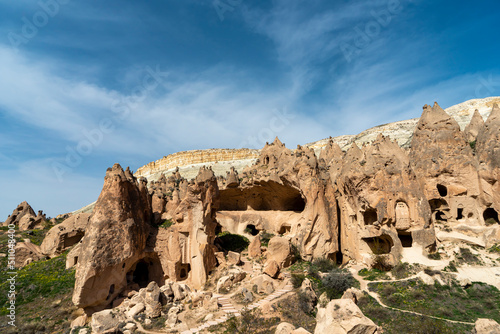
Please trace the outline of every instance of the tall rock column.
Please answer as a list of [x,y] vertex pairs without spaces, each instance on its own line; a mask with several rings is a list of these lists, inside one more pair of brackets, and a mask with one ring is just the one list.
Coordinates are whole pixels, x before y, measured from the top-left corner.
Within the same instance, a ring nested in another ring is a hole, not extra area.
[[127,275],[144,255],[152,216],[151,204],[144,179],[137,181],[129,170],[124,171],[120,165],[116,164],[107,170],[102,191],[97,201],[85,235],[82,240],[81,251],[77,260],[75,288],[73,295],[73,304],[90,311],[102,309],[111,303],[114,298],[128,285]]

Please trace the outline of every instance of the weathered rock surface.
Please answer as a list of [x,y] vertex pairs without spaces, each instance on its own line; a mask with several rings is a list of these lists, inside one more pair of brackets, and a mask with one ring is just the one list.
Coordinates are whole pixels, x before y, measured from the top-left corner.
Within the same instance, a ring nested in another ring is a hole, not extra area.
[[317,324],[314,333],[317,334],[371,334],[380,333],[377,325],[363,314],[357,305],[351,299],[337,299],[329,302],[325,308],[319,307],[316,318]]
[[[80,256],[76,268],[76,278],[73,301],[77,306],[82,308],[103,307],[110,303],[120,292],[124,290],[138,266],[138,262],[146,256],[146,242],[149,234],[151,218],[151,205],[144,180],[137,181],[128,169],[125,171],[116,163],[113,168],[109,168],[106,174],[104,185],[87,228],[85,237],[82,241]],[[153,280],[151,276],[145,279]],[[160,276],[155,279],[164,279]],[[144,265],[147,267],[150,261]]]
[[475,323],[475,328],[476,334],[495,334],[500,333],[500,325],[495,321],[491,319],[478,319]]
[[34,211],[29,204],[25,201],[21,203],[20,203],[13,212],[5,221],[3,225],[6,226],[10,224],[19,225],[19,221],[25,216],[35,218],[36,216]]
[[24,267],[32,262],[37,261],[44,258],[39,246],[34,244],[28,240],[24,242],[18,242],[15,247],[15,267],[18,268]]
[[49,257],[54,257],[59,255],[80,241],[83,237],[91,216],[89,213],[82,213],[80,214],[73,215],[61,223],[51,228],[45,237],[41,245],[41,250],[43,254]]

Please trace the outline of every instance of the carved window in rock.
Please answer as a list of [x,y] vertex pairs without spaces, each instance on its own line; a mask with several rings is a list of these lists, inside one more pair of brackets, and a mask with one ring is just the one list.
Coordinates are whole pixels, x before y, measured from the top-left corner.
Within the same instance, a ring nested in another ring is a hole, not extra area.
[[373,225],[374,223],[378,221],[377,209],[369,208],[363,214],[364,221],[365,225]]
[[396,229],[401,230],[405,230],[409,228],[410,228],[410,218],[409,209],[406,203],[401,201],[397,202],[395,210],[396,222]]

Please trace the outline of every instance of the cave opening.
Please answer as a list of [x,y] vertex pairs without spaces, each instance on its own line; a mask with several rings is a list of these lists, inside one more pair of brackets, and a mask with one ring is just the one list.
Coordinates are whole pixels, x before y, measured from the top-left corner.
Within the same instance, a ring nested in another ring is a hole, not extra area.
[[499,223],[499,221],[498,212],[493,208],[487,208],[483,213],[483,217],[486,224],[489,225],[493,224],[494,223]]
[[439,184],[437,184],[437,188],[438,192],[441,197],[446,197],[447,195],[447,191],[448,191],[446,186]]
[[254,224],[248,224],[245,229],[245,232],[251,234],[253,236],[255,236],[259,234],[259,231]]
[[363,214],[364,221],[365,225],[373,225],[374,223],[378,221],[377,209],[369,208]]
[[138,284],[140,288],[143,288],[147,286],[149,282],[149,268],[148,264],[144,261],[140,261],[136,266],[135,271],[134,269],[133,274],[132,281]]
[[442,211],[436,211],[435,216],[436,221],[440,221],[447,222],[447,219],[445,213]]
[[281,226],[278,232],[281,235],[288,233],[291,231],[291,227],[292,226],[288,225],[285,224]]
[[220,191],[220,211],[244,211],[248,210],[263,211],[287,211],[302,212],[305,208],[306,202],[299,190],[289,185],[282,184],[272,181],[267,182],[263,182],[250,188],[233,188],[225,189]]
[[179,274],[179,278],[180,280],[184,280],[188,278],[189,272],[191,271],[191,267],[190,264],[182,264],[180,267]]
[[465,209],[461,208],[457,208],[457,217],[456,219],[458,220],[463,219],[464,215],[463,217],[463,210]]
[[129,285],[137,284],[141,288],[146,287],[151,281],[155,281],[161,287],[165,282],[163,271],[161,264],[157,256],[154,256],[150,258],[145,258],[140,260],[128,271],[126,275],[127,283]]
[[391,237],[387,235],[383,235],[379,237],[363,238],[363,239],[367,244],[370,248],[373,253],[374,254],[378,255],[383,254],[389,254],[394,244],[394,243]]
[[398,237],[400,240],[403,248],[408,248],[412,247],[413,239],[411,233],[412,232],[398,232]]

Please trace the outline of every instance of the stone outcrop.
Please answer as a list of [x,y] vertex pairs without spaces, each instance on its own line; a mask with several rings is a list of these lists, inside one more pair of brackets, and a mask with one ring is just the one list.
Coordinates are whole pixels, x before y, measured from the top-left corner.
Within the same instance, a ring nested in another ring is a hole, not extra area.
[[476,109],[471,120],[469,124],[465,127],[464,132],[466,139],[469,143],[475,142],[479,133],[484,125],[484,121],[478,110]]
[[16,244],[15,249],[15,268],[21,268],[33,262],[44,258],[39,246],[32,243],[28,240],[23,241],[25,242],[20,242]]
[[483,219],[488,223],[492,222],[499,223],[498,212],[500,212],[500,122],[500,107],[495,103],[489,116],[484,125],[479,132],[476,143],[476,149],[479,162],[479,170],[481,189],[481,202],[483,210]]
[[477,201],[480,193],[477,169],[478,165],[470,145],[466,139],[457,122],[435,103],[432,108],[426,105],[413,136],[409,155],[412,167],[419,179],[431,207],[433,221],[444,221],[454,224],[461,222],[472,224],[481,219]]
[[[98,199],[81,245],[81,250],[76,269],[76,278],[73,301],[78,307],[89,309],[101,308],[111,303],[118,294],[126,288],[127,284],[134,280],[133,275],[140,276],[143,272],[133,272],[141,268],[148,269],[153,260],[144,261],[147,255],[147,241],[150,230],[151,214],[151,205],[146,186],[145,181],[136,179],[128,169],[124,171],[120,165],[116,164],[106,172],[103,189]],[[147,273],[145,277],[136,277],[137,280],[156,278],[160,280],[164,279],[161,274],[156,277],[149,277]],[[154,271],[155,268],[149,268],[148,272]]]
[[[241,181],[237,187],[233,184],[229,188],[227,180],[222,180],[219,184],[221,188],[221,206],[217,216],[218,223],[228,232],[243,234],[246,229],[259,231],[264,230],[274,234],[285,235],[298,248],[304,258],[321,257],[330,257],[338,251],[336,228],[336,210],[333,198],[333,186],[321,179],[318,161],[313,150],[307,148],[299,147],[293,152],[277,139],[271,144],[267,143],[261,151],[258,161],[238,175]],[[280,265],[290,265],[289,261],[279,260]]]
[[167,203],[167,215],[172,218],[173,225],[168,228],[159,228],[156,238],[155,251],[159,256],[165,276],[175,280],[182,280],[189,279],[190,283],[196,288],[203,286],[209,273],[217,264],[215,253],[216,249],[214,245],[216,224],[215,216],[219,203],[219,191],[214,173],[211,169],[201,168],[196,179],[188,184],[184,181],[179,182],[178,199],[173,195],[171,203]]
[[17,226],[19,230],[23,231],[35,228],[36,227],[41,227],[43,222],[45,222],[45,215],[43,215],[43,212],[39,211],[37,216],[31,206],[25,201],[18,205],[11,215],[10,215],[2,225],[7,226],[13,224]]
[[[361,149],[354,145],[350,148],[341,162],[342,166],[335,179],[331,179],[336,185],[340,217],[340,241],[342,254],[348,258],[370,263],[374,255],[380,255],[385,257],[387,262],[394,264],[398,263],[401,257],[402,248],[419,244],[423,247],[427,247],[435,243],[433,227],[430,220],[430,208],[415,174],[411,168],[407,154],[397,144],[386,137],[380,135],[375,142]],[[339,167],[331,166],[335,170]]]
[[364,315],[356,304],[351,299],[337,299],[329,302],[325,308],[319,307],[316,318],[317,324],[314,333],[317,334],[377,334],[381,332],[375,323]]
[[475,334],[493,334],[500,333],[500,324],[498,324],[495,320],[489,319],[478,319],[475,323]]
[[83,237],[91,216],[89,213],[81,213],[79,214],[73,215],[61,223],[51,228],[45,237],[41,245],[41,250],[43,254],[51,258],[59,255],[80,241]]

